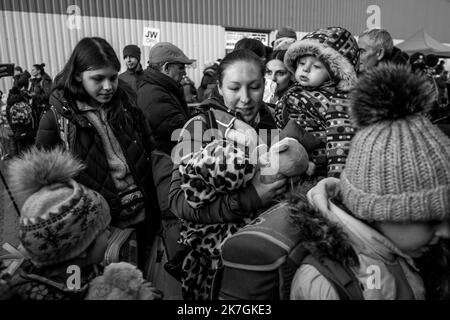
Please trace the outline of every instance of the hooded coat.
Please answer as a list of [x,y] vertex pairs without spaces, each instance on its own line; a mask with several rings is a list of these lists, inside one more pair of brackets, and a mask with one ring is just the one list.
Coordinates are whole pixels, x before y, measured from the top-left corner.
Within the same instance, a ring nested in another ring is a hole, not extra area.
[[317,148],[310,155],[316,166],[316,178],[322,176],[329,176],[338,177],[343,170],[351,139],[355,133],[349,118],[349,111],[348,92],[356,84],[356,73],[353,65],[346,57],[337,51],[316,41],[305,39],[291,45],[285,55],[285,63],[290,72],[294,74],[297,67],[296,62],[300,56],[311,55],[318,57],[327,67],[332,79],[315,88],[306,88],[296,83],[284,95],[277,104],[275,108],[275,115],[278,128],[283,129],[291,119],[295,119],[297,123],[307,131],[318,137],[321,142]]
[[[361,285],[365,300],[420,300],[425,298],[424,284],[413,259],[403,253],[388,239],[380,233],[362,221],[355,218],[338,202],[330,197],[325,190],[324,183],[328,184],[327,189],[338,190],[339,180],[330,178],[322,181],[308,192],[308,202],[318,210],[316,219],[296,219],[300,232],[306,228],[319,230],[325,227],[318,222],[325,223],[331,231],[332,226],[337,226],[336,233],[311,240],[305,239],[307,246],[314,247],[320,246],[329,248],[327,253],[335,260],[348,265]],[[310,265],[304,264],[297,271],[294,277],[291,288],[291,299],[326,300],[335,300],[340,298],[328,280],[318,272],[316,268]],[[349,250],[343,251],[340,242],[344,238],[350,246]]]

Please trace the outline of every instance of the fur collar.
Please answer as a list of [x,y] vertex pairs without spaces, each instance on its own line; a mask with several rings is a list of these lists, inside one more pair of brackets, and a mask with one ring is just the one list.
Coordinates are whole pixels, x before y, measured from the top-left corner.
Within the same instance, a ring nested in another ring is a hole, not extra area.
[[341,91],[349,91],[356,85],[356,73],[354,68],[350,62],[345,57],[335,50],[316,41],[310,40],[302,40],[296,42],[291,45],[286,53],[284,61],[285,64],[291,73],[295,74],[296,66],[296,62],[299,57],[307,55],[313,55],[322,61],[332,73],[333,80],[337,83],[337,89]]
[[358,265],[358,260],[356,254],[350,244],[347,237],[341,227],[327,219],[317,210],[313,206],[309,204],[308,200],[302,191],[298,190],[291,193],[289,201],[289,208],[291,212],[291,218],[293,222],[299,230],[300,239],[304,244],[306,248],[312,252],[319,250],[331,258],[342,263],[348,267],[353,267]]

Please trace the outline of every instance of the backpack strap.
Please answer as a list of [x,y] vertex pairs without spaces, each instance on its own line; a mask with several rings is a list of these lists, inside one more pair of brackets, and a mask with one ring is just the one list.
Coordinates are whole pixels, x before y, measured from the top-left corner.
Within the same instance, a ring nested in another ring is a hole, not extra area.
[[301,266],[306,256],[310,254],[308,250],[301,244],[297,244],[297,246],[292,249],[287,258],[285,263],[282,267],[281,271],[283,275],[281,278],[283,283],[280,283],[280,292],[279,296],[281,300],[290,300],[290,293],[292,281],[298,268]]
[[58,129],[59,136],[66,150],[72,151],[73,148],[76,135],[76,129],[74,125],[66,118],[61,115],[55,108],[54,106],[51,106],[50,109],[53,113],[55,118]]
[[309,264],[316,268],[331,284],[337,292],[341,300],[364,300],[363,294],[359,282],[354,275],[348,268],[337,262],[318,252],[315,252],[305,257],[302,264]]

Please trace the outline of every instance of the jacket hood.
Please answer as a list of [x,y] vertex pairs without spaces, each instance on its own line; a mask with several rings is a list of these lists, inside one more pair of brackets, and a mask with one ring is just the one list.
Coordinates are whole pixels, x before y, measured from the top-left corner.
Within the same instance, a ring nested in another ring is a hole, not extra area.
[[[316,187],[312,188],[308,193],[309,202],[320,211],[325,218],[341,227],[348,238],[348,240],[357,256],[358,262],[358,268],[351,268],[359,280],[363,287],[363,294],[365,299],[375,299],[392,300],[402,295],[400,287],[409,286],[413,298],[421,300],[425,298],[424,284],[413,259],[403,253],[387,238],[364,222],[357,219],[332,202],[329,195],[335,196],[339,196],[339,180],[334,178],[327,178],[319,182]],[[373,288],[367,284],[372,274],[370,271],[375,265],[378,269],[380,288]],[[401,277],[405,280],[407,284],[402,284]],[[401,270],[392,268],[397,265]]]
[[307,195],[309,201],[313,207],[317,208],[321,215],[327,220],[340,226],[347,236],[352,246],[356,251],[357,254],[361,253],[386,262],[392,262],[399,256],[404,259],[415,269],[415,266],[412,258],[403,253],[387,238],[364,222],[354,217],[343,209],[335,204],[326,190],[335,190],[338,194],[339,186],[339,180],[334,178],[329,178],[323,180],[310,190]]
[[346,235],[338,224],[334,223],[327,219],[315,208],[309,202],[302,190],[297,190],[291,193],[289,201],[289,206],[291,213],[291,218],[293,222],[297,227],[301,236],[301,240],[306,248],[312,252],[319,250],[334,260],[340,262],[349,267],[358,265],[357,257]]
[[285,55],[284,62],[289,71],[294,74],[297,68],[296,63],[298,58],[303,56],[310,55],[317,57],[321,61],[323,62],[331,74],[330,75],[337,84],[337,89],[343,91],[348,91],[354,87],[357,78],[355,69],[348,59],[342,55],[336,50],[317,41],[306,39],[305,40],[296,41],[296,42],[290,45]]

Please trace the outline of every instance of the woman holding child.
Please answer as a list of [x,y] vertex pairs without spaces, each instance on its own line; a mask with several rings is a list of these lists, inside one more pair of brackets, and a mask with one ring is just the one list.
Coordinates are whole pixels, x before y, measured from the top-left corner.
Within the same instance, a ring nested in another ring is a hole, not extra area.
[[349,119],[347,94],[354,86],[356,82],[356,75],[355,68],[358,62],[359,54],[358,46],[356,41],[349,31],[340,27],[331,27],[315,31],[306,35],[303,39],[295,42],[289,46],[284,58],[284,62],[287,67],[295,76],[296,84],[289,89],[278,103],[275,110],[277,125],[280,129],[285,127],[289,120],[293,119],[303,128],[318,138],[321,143],[311,154],[312,160],[316,165],[315,179],[312,183],[317,182],[317,178],[329,176],[338,177],[343,169],[354,130]]
[[[237,50],[226,56],[222,61],[218,70],[219,79],[218,84],[219,91],[223,98],[224,106],[215,99],[204,102],[204,112],[190,120],[185,126],[180,134],[179,144],[176,148],[173,158],[175,162],[169,196],[170,209],[174,214],[185,221],[185,228],[182,232],[183,242],[193,250],[184,260],[182,280],[183,286],[183,295],[185,299],[207,299],[210,295],[210,291],[215,270],[220,266],[220,244],[225,238],[233,233],[260,210],[269,207],[277,196],[285,192],[286,179],[281,179],[269,184],[262,183],[259,172],[255,172],[253,164],[249,159],[252,150],[245,151],[246,141],[258,139],[257,132],[262,129],[266,129],[270,138],[271,130],[276,130],[275,122],[266,106],[262,102],[264,87],[264,65],[259,57],[247,50]],[[233,154],[242,161],[236,166],[228,162],[223,164],[226,169],[214,159],[214,151],[223,150],[227,150],[224,154]],[[213,168],[201,162],[201,147],[211,146],[214,150],[210,155],[211,159],[217,166]],[[227,183],[233,187],[225,193],[217,191]],[[212,187],[200,181],[212,176]],[[194,179],[196,171],[205,173],[201,179]],[[207,134],[211,128],[217,128],[216,134]],[[244,148],[234,147],[241,142]],[[201,260],[207,262],[200,265]],[[200,128],[198,133],[195,128]]]

